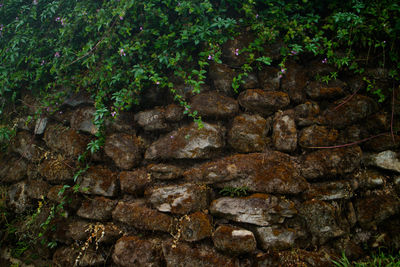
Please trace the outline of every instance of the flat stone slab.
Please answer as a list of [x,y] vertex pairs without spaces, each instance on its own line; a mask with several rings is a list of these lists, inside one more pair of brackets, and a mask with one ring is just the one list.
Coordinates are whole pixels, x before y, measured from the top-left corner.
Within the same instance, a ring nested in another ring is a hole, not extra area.
[[389,150],[374,154],[369,154],[364,156],[363,161],[368,165],[378,167],[384,169],[393,171],[398,172],[400,173],[400,158],[399,154],[393,151]]

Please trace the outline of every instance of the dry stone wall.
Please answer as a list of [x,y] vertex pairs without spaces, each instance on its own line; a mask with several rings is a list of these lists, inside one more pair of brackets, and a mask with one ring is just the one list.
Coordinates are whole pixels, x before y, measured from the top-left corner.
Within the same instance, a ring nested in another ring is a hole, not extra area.
[[[224,45],[223,64],[211,62],[208,83],[204,91],[190,99],[191,106],[203,117],[204,127],[200,129],[184,115],[182,109],[167,98],[153,100],[160,105],[132,112],[121,113],[115,120],[108,120],[106,141],[101,151],[90,156],[90,167],[78,178],[79,190],[75,192],[69,187],[65,192],[64,217],[52,219],[56,230],[47,233],[48,239],[58,241],[58,249],[46,252],[55,266],[201,266],[329,266],[331,258],[344,252],[351,259],[359,259],[368,249],[382,246],[399,249],[400,175],[399,136],[383,135],[365,142],[340,147],[390,130],[390,111],[378,106],[375,100],[361,93],[352,95],[357,89],[357,76],[346,76],[328,84],[315,81],[315,75],[329,72],[333,67],[316,62],[289,61],[284,76],[274,67],[267,67],[248,76],[237,95],[230,86],[238,67],[246,61],[232,53],[244,38],[239,38]],[[63,200],[58,191],[65,185],[73,185],[74,174],[79,170],[77,159],[97,131],[92,121],[95,110],[90,100],[79,94],[67,100],[57,114],[40,119],[35,123],[24,123],[25,117],[20,118],[19,130],[7,154],[1,155],[0,181],[7,189],[7,206],[16,214],[36,209],[38,201],[45,203],[38,225],[45,220],[51,206]],[[273,59],[280,58],[272,47]],[[234,195],[247,192],[245,196]]]

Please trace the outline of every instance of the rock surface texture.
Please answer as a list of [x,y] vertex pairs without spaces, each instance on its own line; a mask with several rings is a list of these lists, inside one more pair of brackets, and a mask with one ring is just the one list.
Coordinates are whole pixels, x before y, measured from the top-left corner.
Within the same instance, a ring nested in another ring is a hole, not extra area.
[[[143,89],[145,97],[141,105],[125,111],[109,109],[113,116],[105,119],[104,139],[96,139],[99,133],[92,120],[99,115],[89,97],[81,93],[69,96],[61,107],[62,113],[44,115],[38,119],[30,106],[15,118],[16,132],[7,150],[0,150],[0,209],[14,218],[23,218],[16,228],[18,232],[37,237],[33,230],[52,229],[42,236],[58,243],[57,249],[35,247],[34,253],[44,253],[48,263],[44,264],[35,262],[36,266],[94,266],[158,267],[197,266],[235,267],[276,266],[329,266],[344,253],[351,260],[364,257],[366,252],[377,247],[396,249],[400,247],[399,221],[400,209],[400,137],[398,133],[391,134],[391,106],[377,102],[374,95],[365,93],[365,83],[360,75],[340,72],[327,63],[293,54],[285,59],[285,67],[280,66],[282,41],[264,47],[264,52],[249,52],[249,47],[255,39],[244,30],[237,37],[220,46],[221,55],[215,54],[201,70],[208,70],[198,93],[192,92],[194,86],[171,76],[174,90],[184,96],[185,106],[174,103],[172,94],[162,94],[161,85]],[[232,87],[232,81],[248,66],[247,55],[256,58],[268,56],[272,59],[271,66],[255,65],[239,86]],[[315,80],[316,75],[323,76],[333,72],[339,73],[336,81],[325,83]],[[190,118],[188,106],[201,117],[201,121]],[[398,128],[398,102],[394,114],[394,129]],[[0,232],[1,245],[12,229]],[[367,76],[385,72],[379,69],[368,69]],[[100,150],[93,154],[87,149],[98,143]],[[6,223],[0,215],[0,226]],[[109,108],[108,100],[103,103]]]

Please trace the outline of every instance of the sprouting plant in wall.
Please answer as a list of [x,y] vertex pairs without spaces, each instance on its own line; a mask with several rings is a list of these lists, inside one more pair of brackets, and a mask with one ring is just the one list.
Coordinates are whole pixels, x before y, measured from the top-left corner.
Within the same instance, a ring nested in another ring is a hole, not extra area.
[[236,197],[241,197],[249,195],[249,189],[246,187],[225,187],[219,191],[220,194],[225,196]]

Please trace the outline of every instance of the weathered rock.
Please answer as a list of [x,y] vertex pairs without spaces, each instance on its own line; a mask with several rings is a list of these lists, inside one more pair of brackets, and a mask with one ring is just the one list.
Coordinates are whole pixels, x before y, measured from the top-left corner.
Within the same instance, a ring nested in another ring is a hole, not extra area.
[[330,81],[328,84],[315,81],[310,82],[305,89],[306,92],[308,97],[312,99],[330,99],[340,97],[344,95],[344,90],[343,88],[347,85],[341,81],[337,79],[333,81]]
[[301,171],[302,175],[307,179],[314,179],[322,177],[332,177],[349,173],[353,172],[359,165],[361,160],[361,155],[362,151],[357,145],[352,147],[336,148],[334,149],[320,150],[303,155],[300,157],[301,165]]
[[[74,193],[72,189],[71,188],[64,190],[62,185],[55,185],[50,188],[47,193],[47,199],[51,200],[52,202],[59,203],[64,202],[64,206],[69,208],[72,210],[77,210],[80,206],[82,202],[82,200],[79,194]],[[67,200],[69,201],[64,201]]]
[[367,192],[367,194],[361,198],[357,198],[355,202],[355,207],[359,224],[364,228],[368,229],[372,228],[376,229],[376,226],[391,216],[400,212],[400,202],[399,198],[396,193],[392,190],[388,189],[382,190],[376,190],[371,192]]
[[173,227],[173,218],[165,214],[153,209],[148,208],[141,199],[131,203],[119,201],[117,205],[112,214],[114,220],[120,222],[133,226],[136,228],[143,230],[157,231],[170,232]]
[[308,199],[328,200],[348,199],[353,196],[353,191],[351,186],[349,182],[341,180],[337,181],[329,182],[315,183],[310,185],[310,189],[304,193],[305,198]]
[[335,128],[343,128],[365,118],[373,113],[377,110],[377,105],[376,101],[371,98],[365,96],[359,95],[354,95],[349,101],[348,98],[339,100],[334,103],[335,107],[325,110],[323,114],[325,121],[325,123],[331,125]]
[[72,241],[80,241],[87,240],[91,235],[94,242],[99,243],[113,243],[123,234],[120,228],[111,222],[112,223],[107,223],[103,224],[98,222],[94,223],[82,220],[72,220],[68,222],[65,231],[65,237]]
[[304,250],[298,249],[293,250],[279,251],[270,251],[264,254],[257,255],[256,261],[254,265],[255,267],[278,266],[300,266],[321,267],[328,266],[332,265],[332,260],[330,256],[323,252],[311,252]]
[[105,132],[106,130],[106,135],[110,135],[114,133],[118,132],[135,135],[136,133],[134,126],[136,126],[134,120],[134,114],[131,112],[119,112],[118,114],[107,119],[105,123],[106,123]]
[[303,67],[292,61],[286,63],[286,70],[281,81],[281,90],[288,93],[291,101],[295,103],[303,103],[305,99],[305,92],[304,88],[306,87],[308,80],[307,74]]
[[118,191],[117,180],[117,175],[107,168],[102,166],[94,166],[89,168],[85,174],[83,174],[80,180],[80,187],[79,189],[81,193],[87,194],[100,195],[108,197],[112,197],[116,195]]
[[308,188],[308,183],[300,176],[298,168],[293,159],[288,155],[280,152],[272,151],[265,153],[239,154],[223,158],[213,162],[209,162],[190,169],[184,173],[185,180],[197,183],[215,184],[218,187],[247,187],[250,191],[259,192],[287,194],[297,194],[302,192]]
[[364,169],[354,173],[352,176],[353,180],[352,179],[353,187],[353,188],[358,189],[358,188],[365,189],[369,189],[379,187],[384,185],[387,181],[388,177],[379,172],[375,170],[368,169]]
[[269,126],[267,122],[262,116],[256,115],[241,114],[235,118],[233,122],[232,127],[229,131],[228,136],[228,142],[233,148],[239,152],[247,153],[250,152],[260,152],[264,150],[266,145],[266,136],[269,130]]
[[220,64],[213,62],[211,62],[209,68],[209,73],[208,71],[209,76],[213,82],[214,86],[215,87],[217,91],[221,92],[227,95],[231,95],[233,94],[232,85],[233,79],[236,75],[234,70],[224,64]]
[[299,206],[299,215],[306,220],[308,228],[312,235],[312,243],[316,245],[321,245],[325,243],[329,240],[342,235],[346,232],[339,228],[337,221],[337,217],[335,212],[335,208],[331,205],[325,202],[317,200],[311,200],[303,203]]
[[399,135],[395,135],[387,134],[388,135],[384,135],[378,136],[372,139],[365,142],[363,147],[367,150],[371,150],[376,152],[380,152],[388,150],[392,150],[397,151],[400,146],[400,137]]
[[157,131],[168,130],[169,127],[165,120],[164,109],[160,108],[155,108],[155,109],[144,111],[142,111],[136,114],[134,118],[138,125],[139,125],[146,131]]
[[102,265],[106,264],[106,260],[107,260],[105,256],[104,251],[97,251],[91,248],[86,249],[80,256],[81,249],[74,247],[59,247],[53,255],[53,262],[54,266],[58,267],[81,266],[95,266]]
[[250,43],[254,40],[254,37],[252,36],[248,33],[242,33],[234,38],[229,40],[225,42],[222,48],[222,58],[224,62],[230,66],[235,67],[239,67],[247,62],[247,58],[249,57],[248,52],[246,52],[242,53],[241,50],[248,47]]
[[195,246],[193,247],[187,244],[182,242],[175,244],[171,241],[165,241],[162,245],[163,252],[166,262],[166,267],[182,267],[186,266],[211,267],[218,267],[222,266],[229,267],[238,267],[239,265],[238,260],[234,258],[228,257],[219,253],[211,247],[204,245]]
[[150,189],[145,192],[145,196],[147,196],[149,202],[156,208],[160,211],[165,212],[169,212],[177,214],[187,214],[193,212],[202,210],[207,208],[209,204],[210,189],[205,186],[193,184],[184,184],[180,185],[175,185],[163,186],[155,187]]
[[[262,89],[266,91],[278,91],[280,86],[280,80],[281,80],[280,76],[279,69],[272,67],[264,67],[263,70],[258,72],[258,76],[261,86]],[[252,89],[254,88],[250,88],[248,89]]]
[[22,157],[30,161],[36,161],[40,160],[41,153],[38,147],[37,146],[37,142],[33,139],[35,139],[34,136],[27,132],[23,131],[24,132],[18,132],[11,144],[11,150],[16,153],[20,154]]
[[218,151],[224,147],[224,129],[217,125],[205,123],[203,128],[199,129],[195,123],[192,124],[185,126],[167,134],[156,141],[148,148],[145,154],[145,159],[153,160],[158,159],[195,159],[210,158],[214,152]]
[[41,176],[45,177],[48,182],[57,184],[72,181],[75,171],[76,171],[75,162],[70,159],[66,158],[60,154],[58,155],[52,155],[43,161],[40,165],[38,169]]
[[275,114],[274,121],[272,139],[275,147],[277,150],[285,152],[290,152],[294,151],[297,147],[297,131],[295,121],[292,114],[286,114],[282,112],[278,112]]
[[321,147],[334,145],[336,140],[337,140],[339,134],[337,130],[328,128],[329,127],[324,126],[312,125],[301,130],[299,134],[299,145],[304,148]]
[[88,92],[84,90],[79,90],[78,92],[72,91],[66,99],[64,100],[63,105],[68,105],[74,107],[75,107],[82,104],[94,104],[94,101]]
[[260,89],[250,89],[241,93],[238,98],[239,104],[246,109],[252,112],[258,113],[264,116],[268,116],[272,114],[278,110],[283,108],[289,105],[290,101],[289,97],[286,93],[277,91],[264,91]]
[[107,155],[112,158],[115,163],[119,168],[127,170],[139,165],[141,158],[141,148],[140,141],[137,137],[133,135],[120,133],[116,133],[109,136],[107,136],[104,150]]
[[315,102],[312,102],[308,101],[304,103],[297,106],[293,108],[293,115],[298,126],[308,126],[312,125],[316,123],[320,123],[320,118],[316,117],[320,112],[320,108],[318,104]]
[[46,195],[50,187],[45,181],[41,180],[28,180],[27,183],[27,194],[30,198],[35,199],[43,199]]
[[28,190],[27,183],[25,182],[20,182],[16,184],[14,184],[8,189],[7,196],[7,204],[8,208],[12,209],[15,213],[22,213],[27,209],[31,207],[32,207],[32,205],[28,196]]
[[80,107],[74,111],[70,122],[72,130],[73,129],[79,131],[85,132],[90,134],[95,135],[98,131],[97,127],[93,124],[94,115],[96,111],[96,107]]
[[215,200],[211,203],[210,210],[212,214],[226,218],[233,221],[253,224],[261,226],[268,226],[272,224],[281,223],[287,218],[293,217],[298,212],[294,207],[294,203],[283,198],[279,198],[275,196],[263,194],[255,194],[245,198],[239,198],[223,197]]
[[27,175],[27,171],[28,165],[26,161],[24,159],[11,157],[12,158],[2,158],[0,161],[1,166],[0,171],[0,179],[2,183],[10,183],[17,182],[21,180]]
[[214,232],[212,236],[213,241],[214,245],[217,249],[230,254],[240,254],[251,253],[256,250],[257,243],[254,234],[250,231],[243,228],[227,225],[220,225]]
[[191,106],[192,110],[197,110],[199,115],[203,117],[222,118],[230,118],[234,116],[239,110],[239,106],[236,100],[230,97],[226,96],[214,91],[209,92],[201,93],[195,96],[191,100]]
[[37,135],[42,135],[44,132],[46,128],[48,122],[48,118],[46,117],[40,117],[42,118],[38,118],[36,121],[34,129],[34,134]]
[[165,112],[164,114],[165,120],[172,122],[177,122],[183,119],[184,115],[183,112],[183,108],[179,106],[174,104],[171,104],[165,107]]
[[151,173],[151,177],[160,180],[169,180],[176,179],[181,177],[183,173],[183,170],[179,167],[174,165],[166,164],[150,164],[147,168],[147,170]]
[[260,88],[257,76],[255,74],[251,73],[250,73],[245,77],[243,79],[243,83],[241,85],[242,88],[247,89],[251,89]]
[[147,172],[145,168],[141,168],[133,171],[124,171],[119,174],[119,179],[122,191],[128,193],[133,194],[137,194],[142,193],[147,186],[151,184],[152,180],[151,175],[149,172]]
[[365,164],[372,166],[378,167],[384,169],[393,171],[398,172],[400,172],[400,159],[399,154],[393,151],[387,150],[388,151],[384,151],[377,154],[368,154],[364,156],[363,160]]
[[183,216],[179,223],[178,227],[182,239],[189,242],[198,241],[211,236],[213,228],[212,228],[210,216],[205,214],[199,211],[188,215]]
[[77,215],[83,218],[96,220],[103,221],[111,219],[112,215],[112,211],[116,205],[117,201],[102,197],[95,197],[95,198],[87,200],[84,201],[81,206],[77,212]]
[[85,152],[88,143],[88,139],[85,135],[79,134],[74,130],[66,127],[62,125],[49,125],[46,129],[44,136],[45,141],[47,146],[54,151],[60,152],[64,155],[69,156],[76,157]]
[[296,238],[296,233],[294,229],[286,228],[278,226],[271,226],[267,227],[257,227],[255,232],[261,248],[267,251],[272,250],[282,250],[290,248],[294,246]]
[[114,262],[120,266],[127,267],[153,267],[162,266],[162,251],[161,247],[160,240],[154,239],[143,239],[139,237],[135,236],[125,236],[120,238],[115,245],[114,251],[112,257]]

